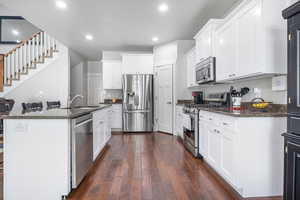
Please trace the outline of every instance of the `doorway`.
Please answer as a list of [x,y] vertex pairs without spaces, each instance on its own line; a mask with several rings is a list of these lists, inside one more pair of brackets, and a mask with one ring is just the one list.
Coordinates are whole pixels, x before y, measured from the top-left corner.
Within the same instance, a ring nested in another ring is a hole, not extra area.
[[172,130],[173,112],[173,66],[171,65],[165,65],[167,66],[158,67],[156,70],[156,79],[157,83],[156,90],[157,88],[156,97],[156,101],[157,115],[156,120],[158,131],[164,132],[172,134]]

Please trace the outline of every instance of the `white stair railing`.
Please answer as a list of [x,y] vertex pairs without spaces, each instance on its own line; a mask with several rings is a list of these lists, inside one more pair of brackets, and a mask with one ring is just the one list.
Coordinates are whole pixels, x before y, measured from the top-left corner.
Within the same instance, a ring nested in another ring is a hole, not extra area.
[[4,80],[4,86],[11,86],[13,80],[20,80],[20,75],[28,73],[29,69],[35,69],[38,63],[44,63],[45,58],[52,57],[54,52],[58,51],[57,46],[57,41],[52,37],[45,33],[46,32],[41,31],[41,32],[35,34],[29,39],[23,42],[15,48],[8,53],[4,55],[4,74],[3,72],[4,77],[3,82]]

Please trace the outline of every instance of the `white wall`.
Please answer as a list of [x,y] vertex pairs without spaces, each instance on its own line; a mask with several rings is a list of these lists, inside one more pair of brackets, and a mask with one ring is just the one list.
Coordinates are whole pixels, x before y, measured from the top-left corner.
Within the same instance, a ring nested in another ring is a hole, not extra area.
[[97,104],[101,102],[103,102],[103,85],[102,80],[103,82],[102,73],[102,63],[99,61],[89,61],[88,64],[88,72],[87,79],[88,85],[88,104]]
[[229,91],[230,86],[233,86],[239,89],[243,87],[248,87],[250,88],[250,92],[246,95],[244,96],[242,100],[246,102],[248,102],[255,98],[256,96],[253,91],[254,88],[257,88],[261,90],[261,97],[268,101],[279,104],[286,104],[287,102],[287,91],[272,91],[272,78],[264,78],[264,79],[241,81],[235,83],[229,84],[213,85],[204,87],[200,87],[192,89],[190,89],[190,94],[187,99],[191,99],[191,91],[204,91],[206,96],[210,93]]
[[24,102],[51,101],[61,101],[62,106],[67,106],[67,103],[70,89],[69,86],[70,73],[69,69],[69,50],[65,46],[59,45],[59,52],[57,58],[50,63],[42,70],[33,76],[26,80],[21,84],[14,89],[8,92],[5,96],[5,98],[10,98],[14,99],[16,103],[15,106],[21,107],[21,103]]
[[[20,14],[10,9],[9,9],[1,4],[0,5],[0,15],[3,16],[20,16]],[[0,54],[5,54],[7,53],[15,47],[16,47],[16,45],[0,44]]]
[[84,100],[80,99],[76,100],[75,104],[79,105],[86,104],[88,99],[88,84],[87,80],[88,80],[87,76],[88,72],[87,62],[85,58],[78,53],[73,50],[70,50],[70,95],[72,99],[77,94],[84,96]]

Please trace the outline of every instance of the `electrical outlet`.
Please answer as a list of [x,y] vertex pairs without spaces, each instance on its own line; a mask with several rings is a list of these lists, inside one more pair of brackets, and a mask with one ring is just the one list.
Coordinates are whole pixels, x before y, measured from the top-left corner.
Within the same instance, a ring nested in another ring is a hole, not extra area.
[[261,90],[262,89],[257,88],[253,88],[253,92],[255,96],[255,98],[261,98],[262,95],[261,92],[262,94]]

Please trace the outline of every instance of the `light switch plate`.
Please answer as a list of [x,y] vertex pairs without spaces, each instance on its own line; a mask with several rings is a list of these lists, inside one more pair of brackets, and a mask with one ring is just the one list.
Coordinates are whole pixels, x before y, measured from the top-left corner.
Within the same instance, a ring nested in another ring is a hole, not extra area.
[[273,77],[272,80],[272,91],[283,91],[287,90],[287,77],[285,76],[276,76],[278,77]]

